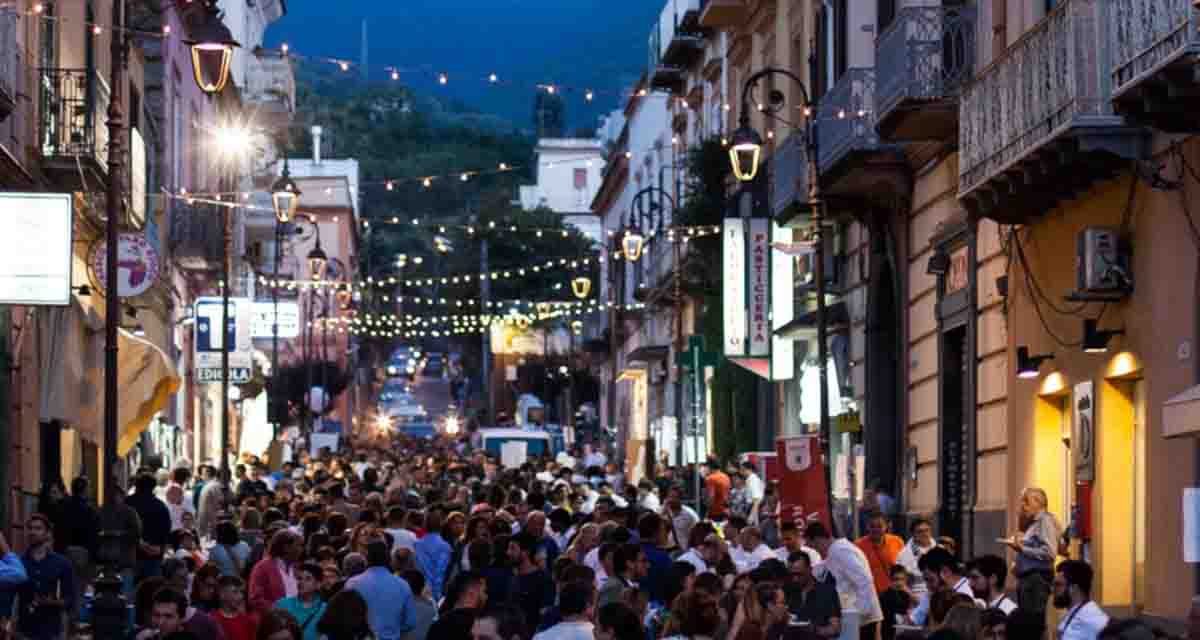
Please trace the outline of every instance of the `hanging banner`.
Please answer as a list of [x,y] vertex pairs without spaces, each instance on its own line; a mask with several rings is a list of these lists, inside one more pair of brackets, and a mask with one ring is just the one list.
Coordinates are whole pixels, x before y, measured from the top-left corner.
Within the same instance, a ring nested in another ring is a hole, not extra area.
[[802,527],[809,522],[819,521],[832,531],[832,521],[827,487],[826,464],[818,436],[782,436],[776,440],[776,455],[783,463],[777,466],[779,470],[780,512],[781,518],[790,518]]
[[788,337],[777,337],[775,332],[794,320],[794,261],[790,255],[773,247],[792,241],[792,230],[763,217],[727,218],[723,224],[723,297],[724,335],[723,356],[769,381],[791,380],[795,374],[793,340]]
[[769,225],[771,221],[765,218],[754,218],[749,221],[750,229],[748,247],[748,275],[749,279],[748,296],[749,303],[748,308],[749,344],[748,355],[752,357],[769,357],[771,353],[771,345],[772,329],[770,321],[770,282],[771,274]]

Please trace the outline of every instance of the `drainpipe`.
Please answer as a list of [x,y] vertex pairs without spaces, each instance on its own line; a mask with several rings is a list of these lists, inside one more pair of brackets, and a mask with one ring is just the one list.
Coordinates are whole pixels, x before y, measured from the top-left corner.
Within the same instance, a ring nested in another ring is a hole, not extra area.
[[[18,410],[18,405],[11,400],[11,388],[15,366],[11,349],[11,308],[6,305],[0,307],[0,451],[11,451],[11,435],[16,425],[13,414]],[[0,529],[7,530],[10,524],[9,513],[9,505],[10,489],[0,490]],[[3,454],[0,458],[0,482],[9,487],[10,479],[10,465],[12,456]]]

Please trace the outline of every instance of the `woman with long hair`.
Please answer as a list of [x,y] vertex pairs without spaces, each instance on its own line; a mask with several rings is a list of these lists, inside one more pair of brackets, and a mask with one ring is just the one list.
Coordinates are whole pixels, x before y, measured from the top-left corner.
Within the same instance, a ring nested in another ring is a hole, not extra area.
[[949,629],[956,632],[963,638],[969,640],[979,638],[982,625],[982,610],[972,604],[963,603],[953,606],[946,615],[942,625],[942,629]]
[[786,624],[790,617],[783,590],[775,582],[765,582],[754,585],[745,595],[731,626],[730,637],[736,640],[765,640],[778,637],[778,625]]
[[366,640],[372,638],[368,620],[367,602],[355,590],[341,590],[329,601],[326,611],[317,624],[317,631],[328,640]]
[[663,636],[663,640],[699,640],[726,637],[719,632],[722,625],[720,609],[715,598],[705,591],[693,590],[676,599],[670,615],[670,623]]

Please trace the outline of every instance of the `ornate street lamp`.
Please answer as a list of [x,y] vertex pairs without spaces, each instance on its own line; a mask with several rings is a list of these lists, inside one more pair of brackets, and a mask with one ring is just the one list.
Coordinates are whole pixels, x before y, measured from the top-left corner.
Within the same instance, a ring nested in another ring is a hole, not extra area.
[[299,202],[301,191],[296,183],[290,176],[287,157],[285,156],[283,169],[280,178],[275,181],[272,187],[272,200],[277,220],[281,223],[288,223],[294,218]]
[[591,280],[586,276],[578,276],[571,281],[572,290],[575,296],[580,299],[585,299],[589,296],[591,287]]
[[729,151],[730,159],[734,176],[741,182],[750,182],[756,177],[760,162],[763,141],[759,134],[750,125],[750,121],[744,101],[738,129],[733,135]]
[[624,256],[628,262],[635,262],[639,260],[641,256],[645,241],[645,237],[641,232],[638,222],[631,210],[630,217],[630,227],[626,230],[622,240],[622,248]]
[[322,281],[328,261],[328,258],[321,246],[319,234],[319,228],[314,221],[316,241],[315,247],[309,252],[307,256],[311,277],[315,281]]
[[350,286],[345,283],[338,284],[336,297],[339,304],[343,310],[348,308],[352,300],[352,292]]
[[184,42],[190,46],[195,80],[199,88],[205,93],[212,94],[222,91],[228,81],[232,60],[233,50],[240,46],[222,20],[222,15],[215,0],[207,0],[202,22],[192,30],[192,38]]

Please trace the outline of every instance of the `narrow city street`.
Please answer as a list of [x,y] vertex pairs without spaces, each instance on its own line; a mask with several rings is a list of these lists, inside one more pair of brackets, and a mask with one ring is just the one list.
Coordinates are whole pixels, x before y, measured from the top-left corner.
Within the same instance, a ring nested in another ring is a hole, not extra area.
[[0,0],[0,487],[0,640],[1200,640],[1200,214],[1190,196],[1200,194],[1200,0],[523,0],[516,2],[377,0]]

